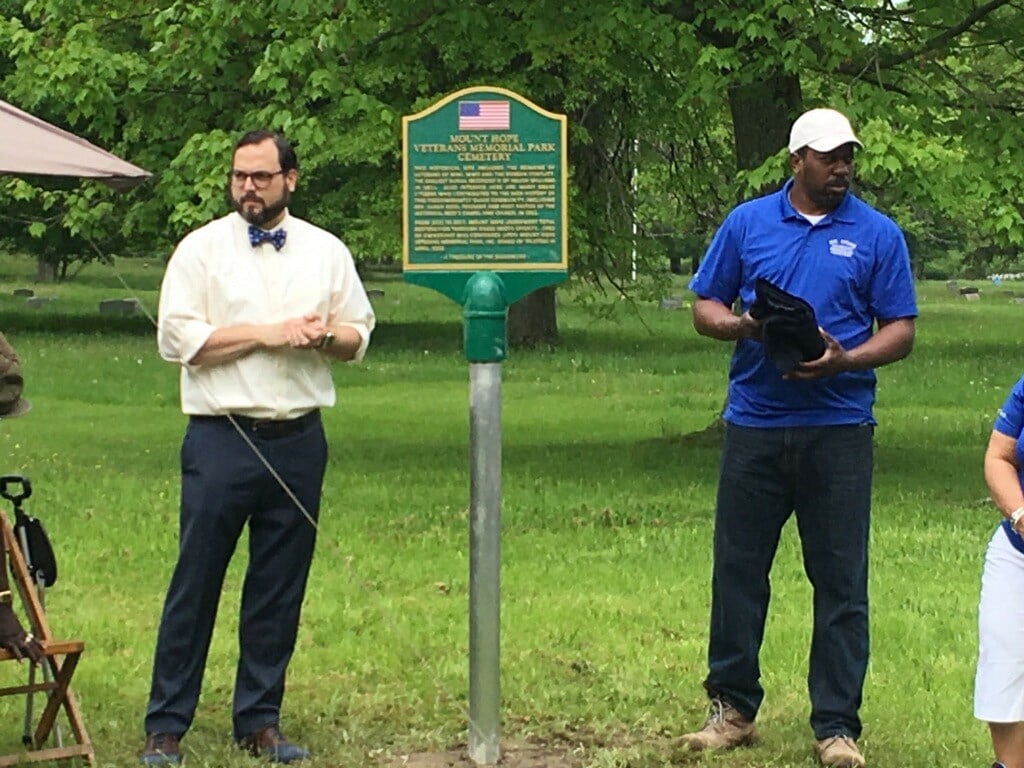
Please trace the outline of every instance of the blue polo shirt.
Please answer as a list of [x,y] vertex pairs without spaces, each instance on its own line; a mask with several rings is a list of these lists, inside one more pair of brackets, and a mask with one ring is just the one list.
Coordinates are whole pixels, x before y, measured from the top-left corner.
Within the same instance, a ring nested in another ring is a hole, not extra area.
[[[1019,481],[1024,485],[1024,431],[1024,378],[1020,378],[1014,386],[997,414],[994,425],[994,430],[1016,440],[1015,451],[1015,463],[1017,468]],[[1004,520],[1001,525],[1013,546],[1024,554],[1024,540],[1012,528],[1008,520]]]
[[[819,325],[848,350],[861,344],[872,335],[874,319],[888,320],[917,317],[917,309],[908,251],[903,235],[894,222],[848,192],[835,210],[813,225],[788,202],[792,178],[779,192],[743,203],[731,211],[715,235],[689,287],[697,295],[731,307],[737,297],[744,312],[755,299],[755,281],[759,276],[806,300],[814,308]],[[729,423],[753,427],[773,427],[872,424],[876,377],[872,370],[841,373],[829,378],[810,381],[786,381],[765,356],[761,342],[744,338],[737,342],[730,364],[728,402],[723,418]]]

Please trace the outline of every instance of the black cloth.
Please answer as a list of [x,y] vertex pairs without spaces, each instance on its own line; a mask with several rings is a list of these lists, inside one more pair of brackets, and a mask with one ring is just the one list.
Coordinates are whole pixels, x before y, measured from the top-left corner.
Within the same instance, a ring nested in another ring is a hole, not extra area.
[[825,353],[826,345],[820,333],[813,307],[800,297],[783,290],[766,279],[758,278],[755,284],[755,299],[749,310],[751,317],[762,322],[762,338],[766,357],[783,374],[791,372],[801,363],[816,360]]

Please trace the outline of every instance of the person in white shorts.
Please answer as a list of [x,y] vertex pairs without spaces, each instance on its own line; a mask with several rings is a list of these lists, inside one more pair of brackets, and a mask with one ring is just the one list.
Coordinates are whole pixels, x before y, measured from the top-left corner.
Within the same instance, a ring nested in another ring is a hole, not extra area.
[[984,475],[992,498],[1004,518],[988,544],[983,570],[979,611],[979,650],[975,682],[974,713],[977,718],[988,723],[996,761],[992,768],[1024,768],[1024,603],[1019,599],[1024,587],[1024,461],[1024,376],[1015,385],[997,415],[984,460]]

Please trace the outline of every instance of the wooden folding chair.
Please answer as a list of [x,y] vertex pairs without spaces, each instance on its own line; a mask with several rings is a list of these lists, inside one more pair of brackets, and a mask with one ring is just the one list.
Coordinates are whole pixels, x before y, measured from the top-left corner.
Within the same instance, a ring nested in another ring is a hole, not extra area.
[[[94,762],[94,752],[70,686],[71,679],[84,648],[84,642],[77,640],[54,641],[41,603],[13,529],[6,515],[0,510],[0,525],[3,545],[9,559],[14,580],[32,630],[43,646],[45,657],[42,663],[48,666],[51,679],[0,689],[0,696],[46,692],[46,701],[27,749],[16,753],[0,756],[0,767],[33,762],[63,760],[79,756],[88,765]],[[63,708],[75,741],[73,745],[50,747],[45,746],[53,731],[57,717]],[[0,648],[0,661],[15,659],[8,651]]]

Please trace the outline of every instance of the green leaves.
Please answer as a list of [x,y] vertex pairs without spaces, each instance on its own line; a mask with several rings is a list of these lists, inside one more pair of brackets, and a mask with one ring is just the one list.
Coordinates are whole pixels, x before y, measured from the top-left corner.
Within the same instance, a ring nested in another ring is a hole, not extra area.
[[[3,184],[0,201],[39,206],[36,218],[60,214],[67,232],[90,232],[104,247],[124,240],[143,252],[166,252],[185,230],[225,210],[223,178],[235,137],[254,126],[284,131],[298,147],[301,171],[295,210],[349,239],[358,257],[397,254],[401,237],[401,118],[460,88],[483,83],[507,87],[569,118],[571,265],[589,277],[622,274],[625,253],[651,254],[652,268],[662,268],[660,248],[632,238],[635,217],[642,233],[660,221],[700,243],[737,199],[779,183],[787,176],[781,136],[802,106],[831,105],[848,112],[868,146],[857,158],[861,192],[913,232],[942,232],[944,240],[966,242],[978,251],[1014,253],[1022,232],[1017,200],[1024,181],[1024,131],[1016,117],[1023,107],[1024,12],[1008,3],[978,7],[966,0],[920,6],[755,0],[703,3],[644,0],[509,0],[502,2],[375,0],[317,3],[307,0],[276,0],[264,5],[220,1],[156,0],[143,8],[133,0],[0,0],[0,73],[4,97],[158,174],[139,192],[125,198],[88,182],[59,190],[60,203],[30,183]],[[797,86],[784,102],[737,109],[737,94],[789,84]],[[748,140],[762,134],[753,163]]]

